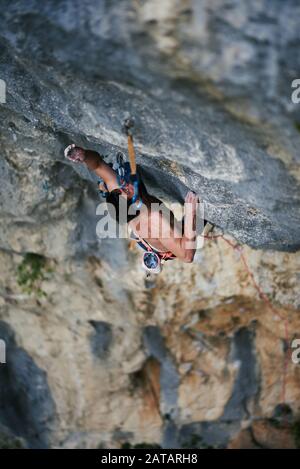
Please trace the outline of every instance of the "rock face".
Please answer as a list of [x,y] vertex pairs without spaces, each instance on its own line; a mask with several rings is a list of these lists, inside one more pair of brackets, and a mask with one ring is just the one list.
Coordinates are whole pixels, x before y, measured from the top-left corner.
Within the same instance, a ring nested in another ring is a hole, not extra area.
[[4,323],[0,323],[0,334],[3,341],[4,338],[8,351],[8,356],[6,365],[1,367],[0,371],[1,389],[1,422],[14,427],[22,437],[26,438],[34,447],[47,447],[47,433],[55,419],[55,407],[48,384],[45,371],[39,369],[35,364],[30,356],[23,350],[16,346],[14,338],[9,326]]
[[[290,361],[291,342],[300,332],[299,303],[300,190],[299,143],[300,106],[291,102],[291,82],[299,76],[299,5],[294,0],[267,2],[188,0],[103,1],[95,0],[49,2],[0,0],[0,77],[7,85],[6,103],[0,106],[1,152],[0,190],[1,230],[0,339],[6,340],[8,363],[0,365],[0,424],[30,447],[119,447],[125,444],[153,443],[166,447],[267,447],[296,445],[299,416],[300,366]],[[138,162],[148,188],[166,200],[182,202],[189,187],[197,192],[205,203],[205,217],[223,230],[229,242],[244,244],[244,258],[222,239],[206,242],[193,265],[168,264],[153,290],[145,289],[138,253],[128,251],[126,240],[97,239],[96,233],[98,196],[91,173],[63,159],[63,148],[72,141],[97,150],[112,160],[117,151],[126,152],[126,140],[120,129],[127,112],[135,116]],[[261,300],[247,267],[272,303]]]

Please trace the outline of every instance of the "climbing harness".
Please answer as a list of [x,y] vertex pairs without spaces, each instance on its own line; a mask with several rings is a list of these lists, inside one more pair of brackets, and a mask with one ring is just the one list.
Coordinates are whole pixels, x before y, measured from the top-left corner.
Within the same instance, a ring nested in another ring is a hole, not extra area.
[[175,259],[177,257],[170,251],[163,252],[157,250],[152,246],[144,239],[139,237],[136,233],[132,233],[131,238],[133,240],[138,244],[140,248],[144,250],[142,261],[142,267],[147,273],[158,274],[161,272],[164,264],[167,260]]
[[[136,241],[137,244],[145,251],[143,255],[142,262],[142,266],[147,273],[158,274],[161,272],[164,264],[167,260],[171,260],[177,257],[170,251],[163,252],[156,249],[148,242],[144,239],[139,237],[137,234],[132,231],[130,236],[132,241]],[[215,226],[205,220],[204,227],[201,236],[206,236]]]
[[144,251],[142,264],[145,270],[150,273],[158,274],[162,271],[162,266],[160,258],[154,251],[151,252],[149,251],[146,252],[145,253]]

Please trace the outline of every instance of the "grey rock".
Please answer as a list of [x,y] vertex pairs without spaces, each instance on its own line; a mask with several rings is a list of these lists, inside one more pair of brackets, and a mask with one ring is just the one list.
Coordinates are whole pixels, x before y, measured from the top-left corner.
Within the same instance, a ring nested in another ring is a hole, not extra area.
[[143,338],[147,354],[157,359],[161,365],[160,372],[160,393],[161,411],[164,417],[166,417],[167,421],[166,432],[177,415],[177,403],[178,395],[179,377],[175,362],[165,345],[164,340],[158,327],[154,326],[148,326],[144,329]]
[[90,324],[94,327],[94,331],[91,336],[91,345],[93,354],[97,357],[102,359],[107,357],[109,350],[110,345],[112,341],[112,328],[110,324],[103,321],[90,321]]
[[213,448],[225,448],[230,440],[240,429],[240,421],[226,422],[214,421],[212,422],[197,422],[187,425],[183,425],[180,431],[180,443],[182,448],[196,448],[200,449]]
[[[188,190],[196,191],[205,204],[205,218],[240,242],[255,248],[295,252],[300,248],[300,192],[299,151],[300,106],[291,102],[291,81],[300,77],[299,39],[299,2],[295,0],[264,0],[248,2],[244,0],[164,0],[158,9],[156,0],[116,0],[48,1],[0,0],[0,78],[7,84],[7,100],[0,107],[0,250],[19,253],[34,252],[60,260],[72,258],[79,263],[92,255],[103,262],[104,290],[121,305],[129,303],[136,283],[124,274],[127,262],[134,264],[124,240],[98,239],[96,235],[96,207],[100,201],[96,188],[96,178],[83,166],[72,164],[63,158],[64,147],[71,142],[99,151],[110,162],[119,150],[126,153],[126,139],[122,131],[123,119],[130,113],[136,120],[134,132],[140,172],[149,190],[163,198],[182,203]],[[241,420],[247,417],[248,406],[257,394],[259,377],[254,352],[254,333],[243,328],[234,336],[231,358],[242,363],[222,418],[178,427],[178,396],[179,376],[173,358],[167,349],[158,326],[148,326],[144,331],[144,347],[147,354],[156,358],[161,366],[161,413],[165,419],[162,439],[165,447],[182,445],[195,436],[200,446],[224,446],[240,428]],[[1,335],[9,344],[9,367],[1,366],[0,420],[14,436],[19,435],[29,446],[46,447],[50,444],[56,411],[45,371],[39,368],[28,353],[19,346],[9,325],[1,322]],[[86,337],[92,353],[102,360],[108,356],[113,341],[110,323],[93,319],[94,332]],[[79,446],[85,438],[86,428],[70,428],[70,435],[62,435],[62,444]],[[109,300],[104,299],[98,309],[110,311]],[[107,274],[107,263],[115,275]],[[107,444],[100,434],[98,442]],[[100,369],[99,360],[94,365]]]
[[56,416],[56,408],[48,385],[46,372],[38,367],[28,353],[17,345],[12,329],[9,325],[2,321],[0,323],[0,337],[6,342],[6,347],[7,363],[0,366],[0,422],[12,431],[15,435],[24,439],[30,447],[41,448],[49,447],[49,438],[55,422]]
[[[9,234],[24,227],[36,230],[67,218],[78,224],[75,231],[81,242],[74,241],[74,232],[69,232],[69,241],[59,255],[66,256],[94,251],[98,241],[91,234],[93,229],[86,230],[86,204],[81,203],[84,187],[89,186],[89,198],[96,205],[94,182],[85,169],[74,168],[63,159],[63,147],[71,141],[93,148],[112,157],[119,150],[126,151],[126,141],[121,132],[122,121],[127,112],[136,117],[136,140],[138,147],[138,162],[147,178],[149,188],[173,200],[182,201],[188,189],[196,191],[204,201],[206,218],[241,241],[254,247],[293,251],[299,248],[300,195],[297,171],[299,163],[299,135],[293,125],[299,109],[295,105],[290,113],[287,104],[291,89],[289,81],[297,71],[298,58],[293,64],[291,58],[299,37],[299,31],[293,18],[298,7],[294,1],[274,2],[274,10],[268,9],[266,1],[255,5],[244,2],[220,2],[213,7],[207,2],[191,2],[189,9],[182,5],[165,20],[171,31],[163,28],[163,19],[145,6],[136,7],[129,0],[122,3],[86,0],[75,5],[67,0],[60,2],[10,2],[2,0],[0,75],[7,83],[7,103],[1,106],[1,178],[1,211],[6,214],[8,229],[1,237],[1,247],[13,248]],[[164,46],[166,37],[175,38],[177,52],[172,54]],[[210,91],[204,76],[212,88],[228,96],[228,100]],[[186,65],[180,67],[180,57],[186,57]],[[27,250],[26,241],[15,250]],[[51,243],[47,243],[48,254],[53,255]],[[283,148],[284,156],[271,146]],[[285,78],[279,74],[282,67],[286,70]],[[228,103],[239,110],[233,114]],[[263,129],[266,119],[272,125]],[[276,86],[280,75],[282,81],[281,86]],[[282,27],[287,19],[289,27]]]
[[229,421],[240,420],[248,418],[251,412],[249,406],[251,402],[255,397],[259,389],[258,370],[256,359],[254,342],[255,332],[244,328],[237,331],[234,337],[232,347],[230,360],[239,362],[239,369],[233,389],[231,397],[225,407],[221,421]]
[[0,426],[0,449],[26,449],[27,447],[25,440],[19,437],[16,437],[14,433],[5,426],[1,425]]

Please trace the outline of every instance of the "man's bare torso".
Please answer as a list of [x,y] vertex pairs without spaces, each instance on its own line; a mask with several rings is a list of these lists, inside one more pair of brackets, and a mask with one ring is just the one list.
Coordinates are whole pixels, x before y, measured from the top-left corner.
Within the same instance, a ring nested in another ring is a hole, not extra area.
[[[160,239],[164,238],[172,238],[176,235],[179,239],[182,235],[181,223],[176,220],[173,213],[165,207],[159,199],[155,199],[160,203],[148,207],[144,205],[139,215],[134,219],[130,221],[129,226],[137,236],[143,239],[160,252],[167,252],[167,251]],[[168,221],[169,230],[163,232],[162,223],[162,217],[169,220]],[[161,210],[162,206],[164,210]]]

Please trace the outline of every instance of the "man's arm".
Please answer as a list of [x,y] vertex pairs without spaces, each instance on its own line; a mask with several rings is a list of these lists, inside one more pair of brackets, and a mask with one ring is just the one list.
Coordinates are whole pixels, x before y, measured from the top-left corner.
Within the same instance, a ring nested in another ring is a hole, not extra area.
[[[185,198],[185,231],[183,235],[180,234],[174,225],[173,236],[171,237],[161,238],[160,240],[164,247],[171,252],[178,258],[184,262],[189,263],[193,262],[196,249],[196,214],[198,199],[197,195],[190,191]],[[164,229],[168,230],[168,222],[162,215],[162,234],[164,233]]]
[[85,163],[89,169],[95,172],[99,177],[103,179],[109,191],[111,191],[119,187],[116,175],[115,173],[109,165],[103,161],[103,159],[101,155],[95,151],[90,150],[86,150],[71,143],[65,150],[65,157],[71,161],[75,163]]
[[96,175],[103,179],[107,187],[109,192],[119,187],[118,181],[115,173],[111,167],[105,162],[104,162],[102,157],[96,152],[89,150],[85,150],[85,156],[84,163],[86,163],[87,167],[93,171],[94,171]]
[[180,238],[173,237],[160,239],[161,242],[165,249],[172,252],[177,258],[186,263],[192,263],[193,261],[196,249],[196,237],[190,238],[192,239],[186,237],[188,236],[184,235]]

